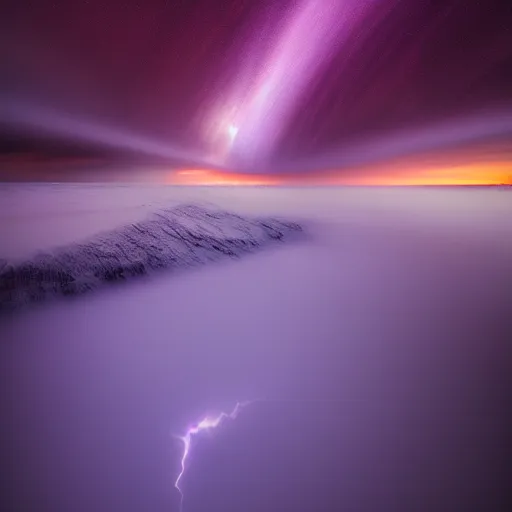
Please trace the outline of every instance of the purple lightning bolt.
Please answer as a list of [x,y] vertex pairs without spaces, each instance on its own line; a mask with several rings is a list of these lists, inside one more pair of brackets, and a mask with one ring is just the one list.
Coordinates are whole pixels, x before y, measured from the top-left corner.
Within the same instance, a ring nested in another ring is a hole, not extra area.
[[198,423],[190,427],[183,436],[174,436],[181,440],[184,446],[181,462],[181,470],[175,482],[174,486],[180,494],[180,511],[182,511],[184,494],[182,489],[180,486],[180,482],[185,472],[188,458],[190,452],[191,444],[193,437],[203,432],[206,432],[214,429],[220,425],[225,419],[236,419],[242,408],[249,404],[251,402],[238,402],[235,407],[230,413],[222,412],[216,417],[205,417]]

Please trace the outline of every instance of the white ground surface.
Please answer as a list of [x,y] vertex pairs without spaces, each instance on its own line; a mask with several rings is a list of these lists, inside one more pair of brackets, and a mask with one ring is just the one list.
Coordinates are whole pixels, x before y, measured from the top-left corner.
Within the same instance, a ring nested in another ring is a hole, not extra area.
[[[232,406],[236,399],[284,399],[283,408],[260,403],[237,420],[239,449],[265,453],[264,433],[279,418],[301,431],[290,408],[297,407],[302,418],[316,417],[320,401],[331,400],[330,414],[312,425],[305,420],[306,438],[326,422],[338,426],[322,444],[338,460],[335,468],[306,449],[291,469],[273,474],[272,483],[238,468],[235,473],[247,476],[243,493],[218,476],[215,495],[201,477],[200,462],[188,475],[186,511],[275,510],[370,510],[488,510],[499,482],[498,458],[503,432],[503,393],[508,366],[512,306],[512,194],[492,189],[266,188],[186,188],[126,185],[5,185],[0,188],[0,258],[23,258],[38,250],[64,244],[134,220],[159,207],[185,202],[212,203],[238,212],[276,214],[304,222],[311,235],[309,240],[253,255],[239,261],[215,264],[180,276],[165,275],[70,301],[49,304],[0,321],[0,356],[3,469],[8,470],[5,498],[16,510],[89,511],[175,511],[179,500],[171,485],[177,471],[180,447],[169,437],[205,411]],[[314,467],[318,480],[313,504],[304,494],[295,505],[290,500],[306,482],[300,466]],[[233,505],[236,496],[250,494],[248,481],[256,486],[259,497]],[[338,505],[318,504],[318,483],[323,481],[322,494]],[[233,455],[222,467],[237,465]]]

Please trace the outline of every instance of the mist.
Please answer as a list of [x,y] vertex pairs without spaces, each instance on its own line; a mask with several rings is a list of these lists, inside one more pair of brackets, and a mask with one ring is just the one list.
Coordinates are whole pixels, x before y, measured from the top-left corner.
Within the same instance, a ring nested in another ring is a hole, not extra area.
[[160,511],[179,510],[179,495],[174,487],[183,445],[175,438],[206,415],[231,410],[237,401],[252,401],[235,420],[226,422],[215,432],[195,440],[183,482],[183,511],[380,510],[499,510],[504,483],[502,468],[506,435],[506,377],[509,372],[511,277],[510,268],[512,219],[509,192],[492,188],[235,188],[41,184],[2,186],[1,256],[11,262],[138,221],[161,206],[188,203],[215,205],[242,215],[285,216],[299,223],[310,236],[234,261],[220,261],[182,274],[164,273],[140,281],[123,283],[91,295],[34,306],[27,311],[0,317],[1,428],[2,470],[2,508],[31,511]]

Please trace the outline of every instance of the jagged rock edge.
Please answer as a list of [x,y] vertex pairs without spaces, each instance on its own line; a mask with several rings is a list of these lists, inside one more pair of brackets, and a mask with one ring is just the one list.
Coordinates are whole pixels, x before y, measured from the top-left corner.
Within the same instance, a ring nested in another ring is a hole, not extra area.
[[100,234],[86,241],[37,255],[32,259],[16,263],[3,263],[0,269],[0,312],[15,309],[33,302],[39,302],[57,296],[70,296],[82,294],[108,283],[123,281],[164,269],[181,269],[208,263],[226,257],[236,258],[246,253],[253,252],[270,243],[287,240],[302,233],[300,224],[274,218],[244,217],[227,211],[190,204],[168,209],[160,210],[143,221],[127,225],[112,231]]

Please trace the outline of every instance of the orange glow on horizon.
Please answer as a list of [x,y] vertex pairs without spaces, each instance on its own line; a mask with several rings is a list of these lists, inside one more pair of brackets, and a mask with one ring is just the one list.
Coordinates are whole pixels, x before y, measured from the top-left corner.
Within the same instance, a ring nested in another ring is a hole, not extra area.
[[168,183],[188,185],[234,185],[238,186],[307,185],[402,186],[496,185],[503,184],[512,184],[512,144],[508,141],[502,142],[497,141],[468,146],[421,153],[413,155],[391,158],[383,161],[342,168],[287,174],[275,172],[251,174],[205,169],[182,169],[168,176]]
[[377,186],[484,185],[512,184],[512,159],[505,161],[482,161],[471,163],[427,163],[408,159],[338,170],[322,171],[299,174],[248,174],[202,169],[183,169],[168,176],[168,182],[173,184],[188,185],[249,186],[296,185],[362,185]]
[[183,185],[210,185],[225,186],[227,185],[240,186],[282,185],[287,182],[282,176],[275,175],[253,174],[234,173],[204,169],[184,169],[172,174],[168,178],[168,183]]
[[476,185],[496,185],[506,183],[512,183],[512,161],[479,162],[471,163],[429,165],[424,163],[402,162],[395,162],[381,165],[370,168],[361,168],[349,178],[341,173],[334,171],[329,173],[333,183],[343,184],[364,185],[401,186],[423,186]]

